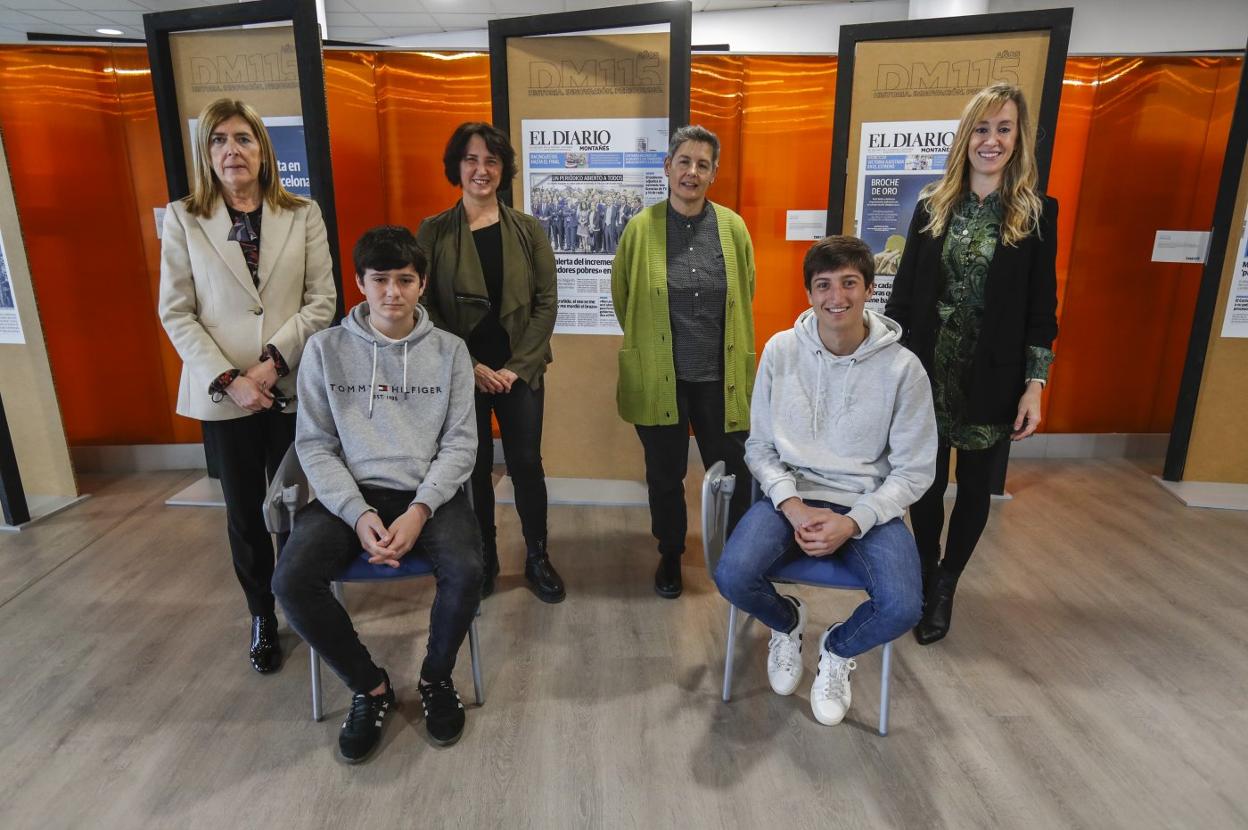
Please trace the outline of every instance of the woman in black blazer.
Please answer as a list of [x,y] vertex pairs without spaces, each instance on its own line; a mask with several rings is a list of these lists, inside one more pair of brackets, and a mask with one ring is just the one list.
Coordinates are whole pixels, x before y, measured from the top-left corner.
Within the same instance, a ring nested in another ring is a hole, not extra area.
[[[964,110],[942,179],[925,188],[916,207],[886,313],[903,326],[903,341],[920,358],[931,379],[940,440],[935,481],[926,494],[911,507],[911,519],[921,558],[925,590],[924,614],[914,633],[921,645],[941,640],[950,628],[953,593],[987,521],[991,474],[1009,440],[1023,440],[1040,424],[1041,396],[1053,358],[1051,347],[1056,334],[1056,201],[1039,193],[1032,122],[1021,89],[1001,82],[979,92]],[[951,447],[957,449],[957,494],[942,560],[940,544]]]

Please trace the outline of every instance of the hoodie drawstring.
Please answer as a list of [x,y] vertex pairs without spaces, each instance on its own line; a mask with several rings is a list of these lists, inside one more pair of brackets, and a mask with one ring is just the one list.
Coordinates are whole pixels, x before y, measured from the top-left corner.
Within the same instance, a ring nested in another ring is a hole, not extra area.
[[812,435],[817,435],[819,431],[820,414],[823,407],[823,393],[824,383],[825,361],[823,352],[816,350],[817,372],[817,384],[815,398],[812,408]]
[[368,418],[372,419],[376,390],[375,386],[378,346],[375,339],[372,344],[372,368],[370,380],[369,391],[370,398],[369,399]]
[[408,343],[405,339],[404,343],[403,358],[403,373],[402,377],[403,383],[404,397],[405,401],[409,398],[410,394],[408,390],[407,374],[408,364]]
[[[814,402],[812,408],[812,434],[818,434],[820,426],[820,416],[824,408],[824,398],[825,372],[835,368],[835,361],[829,366],[829,358],[824,351],[815,351],[818,364],[817,383]],[[852,374],[852,370],[856,367],[858,361],[857,357],[851,357],[846,363],[846,376],[841,386],[842,393],[839,408],[835,411],[838,418],[852,405],[853,397],[849,391]]]

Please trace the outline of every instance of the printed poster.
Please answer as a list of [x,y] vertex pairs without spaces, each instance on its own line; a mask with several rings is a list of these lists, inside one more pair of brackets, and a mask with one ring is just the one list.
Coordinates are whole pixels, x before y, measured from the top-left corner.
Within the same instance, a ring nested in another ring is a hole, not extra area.
[[1232,281],[1226,306],[1221,336],[1239,338],[1248,337],[1248,210],[1245,217],[1241,230],[1238,248],[1232,271]]
[[866,307],[881,314],[890,295],[906,241],[905,237],[922,189],[942,177],[958,121],[954,120],[875,122],[862,124],[858,178],[856,234],[866,242],[875,255],[876,275],[873,294]]
[[7,265],[7,256],[3,246],[4,241],[0,240],[0,344],[24,344],[25,342],[12,282]]
[[559,305],[554,333],[561,334],[621,335],[611,299],[611,266],[624,226],[640,210],[667,198],[667,182],[662,169],[667,146],[668,122],[666,118],[602,118],[594,119],[526,119],[521,121],[525,200],[524,211],[538,219],[549,238],[556,258]]
[[[310,179],[308,171],[307,151],[302,116],[273,116],[261,118],[270,136],[277,160],[279,177],[284,187],[293,194],[311,199]],[[196,133],[199,118],[188,119],[189,135],[193,137]],[[198,153],[193,139],[191,143],[193,157]]]

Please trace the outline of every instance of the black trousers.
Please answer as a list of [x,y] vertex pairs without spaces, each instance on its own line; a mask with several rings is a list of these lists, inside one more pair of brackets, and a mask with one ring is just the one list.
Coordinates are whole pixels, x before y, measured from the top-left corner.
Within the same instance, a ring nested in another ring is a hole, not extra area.
[[[271,584],[274,568],[274,552],[272,538],[264,524],[261,508],[269,481],[294,439],[296,416],[269,410],[235,419],[202,422],[206,453],[211,453],[222,488],[226,505],[227,532],[236,575],[245,595],[249,613],[254,616],[272,615],[275,607]],[[285,540],[279,537],[279,548]]]
[[685,548],[687,517],[683,482],[687,472],[689,428],[692,428],[703,464],[708,468],[719,460],[725,461],[726,472],[736,477],[736,485],[729,509],[729,534],[750,505],[752,480],[744,459],[745,431],[724,432],[724,389],[722,381],[690,382],[678,380],[676,384],[678,419],[676,424],[659,426],[635,426],[643,446],[653,535],[657,539],[660,554],[667,556],[682,554]]
[[943,442],[938,448],[934,485],[910,508],[911,521],[923,571],[925,586],[931,582],[937,568],[955,577],[963,572],[986,525],[990,507],[992,478],[1000,453],[1008,451],[1008,439],[984,450],[958,450],[956,466],[957,488],[955,502],[950,518],[943,560],[941,556],[940,536],[944,525],[944,493],[948,482],[951,448]]
[[487,556],[496,549],[495,500],[491,474],[493,463],[492,412],[497,417],[507,471],[512,481],[516,508],[529,555],[535,554],[547,537],[547,517],[548,497],[541,455],[541,447],[544,407],[544,388],[534,389],[521,380],[516,380],[509,393],[476,393],[475,398],[478,436],[478,453],[471,479],[474,506]]
[[[347,612],[331,593],[330,583],[362,550],[355,530],[314,500],[296,514],[294,526],[277,568],[272,585],[293,629],[318,653],[353,692],[367,692],[379,686],[384,676],[359,638]],[[437,587],[430,617],[428,645],[420,676],[433,683],[449,677],[480,600],[483,571],[479,533],[465,494],[461,490],[429,519],[408,556],[426,557],[432,564]],[[362,495],[388,526],[409,507],[415,493],[361,487]]]

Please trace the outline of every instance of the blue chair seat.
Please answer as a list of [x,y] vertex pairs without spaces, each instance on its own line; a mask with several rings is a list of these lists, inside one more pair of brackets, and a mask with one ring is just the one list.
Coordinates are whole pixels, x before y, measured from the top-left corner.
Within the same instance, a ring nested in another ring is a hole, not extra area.
[[373,582],[433,575],[433,567],[431,562],[423,557],[412,555],[404,557],[399,561],[399,567],[395,568],[379,564],[369,564],[367,552],[361,551],[357,557],[341,572],[335,581],[342,582]]
[[866,591],[866,585],[851,571],[841,556],[811,557],[803,555],[795,559],[782,561],[767,572],[768,581],[792,583],[827,588]]

